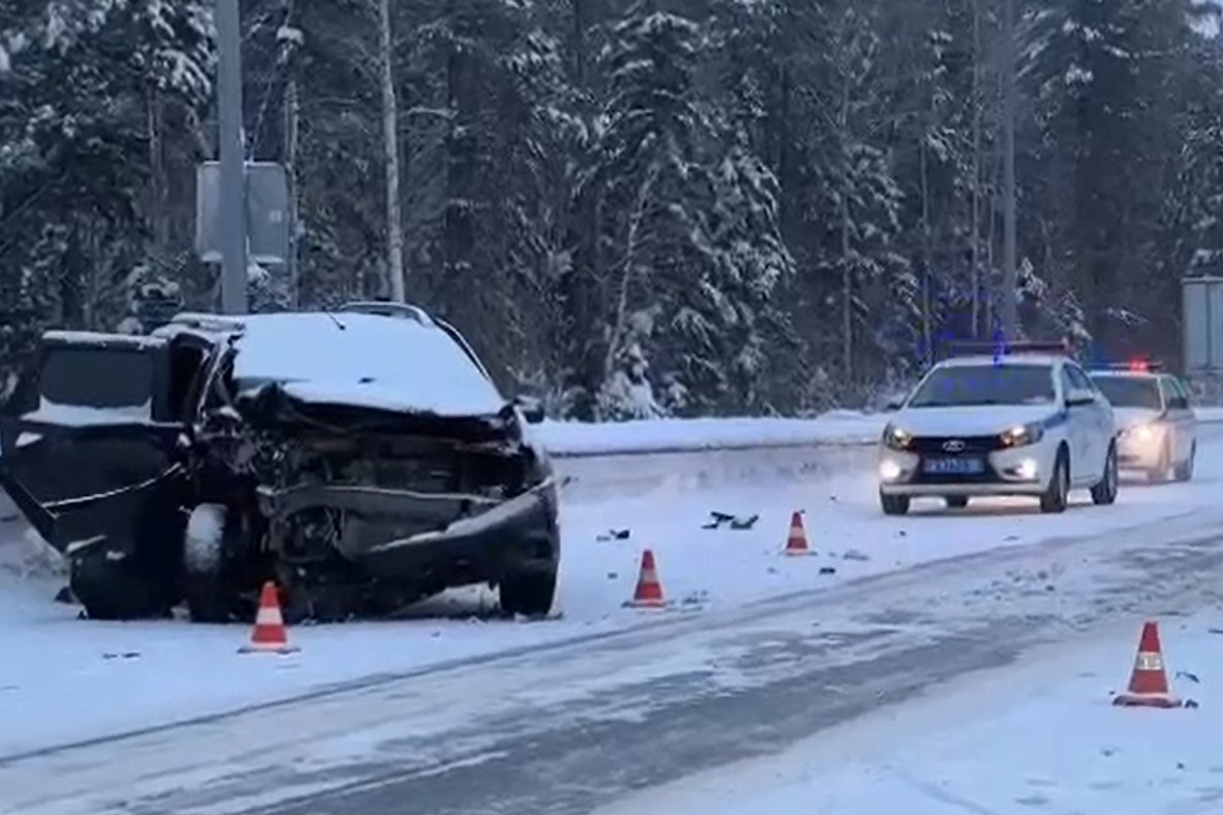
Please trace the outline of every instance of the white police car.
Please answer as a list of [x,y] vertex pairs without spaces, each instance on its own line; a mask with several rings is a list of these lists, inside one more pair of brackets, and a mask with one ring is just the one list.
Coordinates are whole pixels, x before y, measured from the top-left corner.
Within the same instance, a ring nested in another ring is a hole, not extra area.
[[1127,364],[1090,372],[1092,380],[1113,406],[1119,428],[1118,445],[1119,466],[1122,470],[1143,471],[1150,482],[1164,482],[1168,480],[1187,481],[1192,479],[1196,452],[1196,416],[1191,406],[1188,388],[1175,376],[1162,371],[1162,366],[1141,360],[1136,360]]
[[1095,504],[1113,504],[1119,487],[1114,410],[1081,367],[1065,355],[1063,346],[1044,343],[1013,343],[1002,353],[981,352],[994,346],[974,344],[970,355],[949,358],[936,364],[898,407],[882,436],[879,455],[879,492],[882,509],[888,515],[906,514],[914,497],[942,497],[950,508],[965,507],[972,496],[1031,496],[1039,498],[1042,513],[1064,512],[1071,489],[1089,489]]

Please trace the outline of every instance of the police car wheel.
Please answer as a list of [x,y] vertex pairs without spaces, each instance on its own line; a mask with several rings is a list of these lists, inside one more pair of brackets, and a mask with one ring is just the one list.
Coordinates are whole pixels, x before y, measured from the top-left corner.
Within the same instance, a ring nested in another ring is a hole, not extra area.
[[1091,488],[1091,495],[1093,502],[1097,505],[1109,505],[1115,502],[1118,491],[1118,466],[1115,446],[1110,444],[1106,460],[1104,473],[1100,482]]
[[1179,481],[1189,481],[1193,479],[1196,453],[1196,444],[1194,444],[1186,461],[1176,467],[1175,472],[1175,478]]
[[1040,508],[1042,513],[1060,513],[1065,511],[1068,503],[1069,483],[1069,467],[1067,455],[1063,449],[1058,454],[1054,470],[1050,478],[1050,482],[1045,492],[1040,499]]

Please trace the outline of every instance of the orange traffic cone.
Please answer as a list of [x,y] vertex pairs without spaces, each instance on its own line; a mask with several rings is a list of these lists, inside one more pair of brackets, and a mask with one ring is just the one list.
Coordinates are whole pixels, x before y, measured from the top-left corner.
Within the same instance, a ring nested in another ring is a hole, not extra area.
[[790,528],[784,552],[788,556],[803,556],[815,554],[809,547],[803,524],[801,511],[794,511],[792,515]]
[[239,649],[239,653],[270,653],[287,654],[301,650],[288,644],[287,631],[281,611],[277,589],[274,581],[266,581],[263,586],[251,641]]
[[1127,692],[1115,696],[1113,705],[1167,708],[1178,708],[1182,706],[1182,702],[1171,694],[1167,675],[1163,658],[1157,623],[1148,621],[1143,627],[1136,659]]
[[629,607],[646,608],[661,608],[666,607],[662,587],[657,575],[654,555],[651,549],[646,549],[642,555],[639,579],[632,599],[624,604]]

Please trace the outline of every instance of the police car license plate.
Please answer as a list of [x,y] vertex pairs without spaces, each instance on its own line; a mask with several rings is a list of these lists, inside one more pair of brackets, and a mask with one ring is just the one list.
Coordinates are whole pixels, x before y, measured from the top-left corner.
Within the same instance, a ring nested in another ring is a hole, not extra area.
[[973,475],[982,473],[984,469],[984,462],[979,458],[967,457],[963,458],[942,458],[926,459],[923,463],[924,472],[929,474],[952,475]]

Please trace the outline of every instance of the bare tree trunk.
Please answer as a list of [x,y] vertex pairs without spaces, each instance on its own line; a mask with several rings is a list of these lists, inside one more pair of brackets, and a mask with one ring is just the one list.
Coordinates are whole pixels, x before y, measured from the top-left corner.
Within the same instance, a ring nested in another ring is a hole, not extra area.
[[381,87],[385,165],[387,239],[387,289],[392,300],[401,303],[406,301],[406,287],[404,263],[404,243],[400,191],[400,157],[398,133],[398,105],[394,78],[392,20],[390,0],[379,0],[379,10]]
[[284,159],[289,190],[288,204],[289,208],[289,242],[287,263],[290,292],[290,301],[293,307],[299,307],[301,303],[300,290],[300,276],[298,252],[299,242],[298,238],[300,205],[297,172],[297,163],[299,143],[299,117],[300,113],[299,90],[296,79],[291,77],[286,84],[284,107],[285,114]]
[[624,339],[628,331],[628,304],[631,284],[638,268],[639,234],[660,169],[657,164],[652,164],[638,192],[633,210],[630,215],[625,243],[625,254],[620,264],[622,270],[617,289],[614,316],[602,368],[601,387],[611,381],[619,353],[624,348]]
[[[855,372],[853,363],[854,351],[853,316],[853,269],[850,260],[850,211],[849,204],[850,182],[846,166],[846,173],[843,179],[840,199],[841,235],[841,250],[843,297],[842,329],[843,373],[847,384],[852,386]],[[848,72],[844,77],[840,116],[841,138],[843,142],[848,142],[850,89]],[[848,150],[842,160],[848,159]]]
[[973,173],[971,197],[971,274],[972,302],[971,311],[973,336],[977,338],[981,329],[980,233],[981,157],[982,125],[982,106],[980,93],[981,79],[981,23],[980,0],[973,0],[973,47],[972,88],[971,92],[973,123]]
[[166,197],[166,176],[164,138],[164,117],[161,96],[156,86],[150,86],[147,102],[147,116],[149,161],[151,184],[150,232],[152,237],[152,243],[149,254],[159,260],[164,258],[169,246],[169,218]]
[[923,126],[919,151],[920,167],[923,272],[922,279],[922,326],[924,346],[930,359],[934,358],[932,323],[930,282],[931,270],[931,245],[929,201],[928,152],[926,130]]
[[995,267],[995,251],[997,224],[997,193],[1000,162],[995,162],[993,169],[990,187],[991,193],[989,197],[988,226],[986,244],[987,256],[986,261],[987,275],[985,283],[986,318],[987,334],[992,338],[995,332],[995,311],[993,278]]

